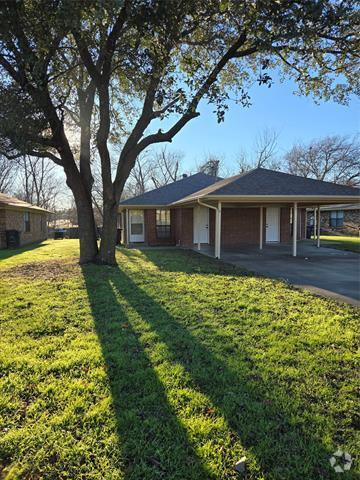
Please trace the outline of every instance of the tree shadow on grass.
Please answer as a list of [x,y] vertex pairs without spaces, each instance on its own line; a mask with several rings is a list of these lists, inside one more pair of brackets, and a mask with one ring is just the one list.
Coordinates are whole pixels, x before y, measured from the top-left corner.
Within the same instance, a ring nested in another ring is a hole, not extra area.
[[163,386],[159,380],[139,340],[139,332],[133,328],[124,304],[120,302],[112,285],[112,280],[117,269],[109,268],[104,272],[105,267],[83,266],[82,270],[92,311],[96,330],[101,346],[103,356],[105,360],[112,397],[113,406],[116,418],[119,441],[119,453],[121,468],[127,479],[164,479],[168,480],[205,479],[210,477],[188,440],[186,432],[168,403]]
[[[119,438],[129,470],[127,478],[132,479],[183,478],[200,479],[213,478],[202,466],[187,438],[186,432],[180,425],[173,410],[169,406],[164,388],[154,371],[146,347],[130,324],[124,329],[127,313],[119,303],[119,298],[141,318],[149,332],[156,336],[156,343],[165,346],[168,361],[174,364],[181,364],[189,378],[189,388],[199,391],[211,401],[217,416],[225,418],[235,442],[244,446],[250,456],[251,470],[247,478],[258,478],[296,480],[300,478],[317,480],[335,478],[328,464],[330,454],[318,439],[304,432],[302,426],[295,424],[276,402],[267,400],[264,396],[264,391],[272,387],[261,385],[262,380],[252,376],[247,362],[251,362],[244,351],[239,361],[239,367],[235,370],[231,368],[208,348],[158,302],[119,268],[109,269],[101,281],[84,268],[84,274],[96,326],[109,372],[109,377],[118,424]],[[223,474],[215,478],[234,478],[231,466],[234,459],[231,451],[225,453]],[[181,318],[192,315],[190,308],[185,304]],[[113,312],[110,319],[104,317],[104,304],[108,312]]]
[[42,240],[41,242],[37,242],[25,245],[21,247],[12,249],[1,249],[0,252],[0,261],[3,260],[10,258],[15,255],[16,255],[36,249],[44,246],[44,244]]
[[[231,264],[220,261],[212,257],[201,254],[191,250],[183,249],[176,252],[167,250],[161,250],[160,246],[159,248],[141,250],[141,254],[148,260],[154,264],[159,270],[169,272],[196,273],[218,275],[229,275],[241,272],[245,275],[249,275],[254,276],[254,274],[245,269]],[[128,251],[121,252],[135,262],[140,262],[138,252],[132,252]]]

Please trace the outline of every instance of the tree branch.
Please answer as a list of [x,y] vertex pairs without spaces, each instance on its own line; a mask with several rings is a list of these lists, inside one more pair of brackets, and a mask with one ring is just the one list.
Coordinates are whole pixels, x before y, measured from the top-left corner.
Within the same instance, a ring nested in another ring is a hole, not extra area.
[[[51,159],[55,163],[61,166],[63,166],[64,165],[61,159],[52,153],[48,151],[40,151],[30,150],[26,153],[31,156],[43,158],[47,158]],[[24,152],[19,152],[12,154],[10,154],[5,151],[1,150],[0,153],[4,156],[9,160],[13,160],[24,156]]]
[[192,99],[186,111],[182,116],[168,131],[163,133],[159,130],[156,134],[149,135],[139,142],[136,148],[137,154],[153,143],[166,142],[171,142],[173,137],[192,119],[197,117],[201,114],[195,111],[201,99],[217,79],[219,74],[231,59],[249,55],[256,52],[258,46],[254,46],[242,51],[238,49],[246,42],[246,33],[243,32],[238,39],[227,51],[218,62],[195,94]]

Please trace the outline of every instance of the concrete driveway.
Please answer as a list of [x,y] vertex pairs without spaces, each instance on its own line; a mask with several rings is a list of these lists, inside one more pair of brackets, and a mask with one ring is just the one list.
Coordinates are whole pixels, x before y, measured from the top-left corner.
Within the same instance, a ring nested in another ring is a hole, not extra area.
[[317,248],[313,244],[313,242],[298,242],[298,257],[291,257],[291,245],[277,245],[265,246],[262,251],[255,247],[240,247],[235,250],[222,250],[222,261],[236,265],[266,276],[283,279],[296,286],[324,296],[335,298],[354,305],[360,306],[360,254],[323,247]]

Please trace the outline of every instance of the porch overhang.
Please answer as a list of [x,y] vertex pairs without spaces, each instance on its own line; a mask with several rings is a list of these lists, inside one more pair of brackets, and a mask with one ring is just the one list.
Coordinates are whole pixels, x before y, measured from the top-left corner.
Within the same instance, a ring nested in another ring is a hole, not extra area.
[[[316,245],[320,248],[320,207],[324,205],[332,205],[337,203],[346,204],[353,204],[359,202],[359,196],[354,195],[348,196],[312,195],[256,195],[252,196],[246,195],[195,195],[173,203],[172,207],[190,207],[203,206],[215,210],[215,257],[220,259],[221,255],[221,235],[222,225],[221,221],[222,209],[234,207],[258,208],[260,210],[259,243],[259,249],[262,250],[264,241],[263,236],[263,230],[264,208],[272,206],[286,206],[292,208],[293,222],[292,256],[297,257],[297,236],[298,214],[299,208],[306,208],[313,207],[317,212],[317,227],[314,232],[316,239]],[[198,248],[200,251],[200,243],[198,243]]]
[[193,196],[190,198],[185,198],[171,204],[172,207],[181,206],[191,206],[197,204],[199,201],[207,203],[214,206],[219,202],[223,204],[244,204],[247,206],[255,206],[277,204],[292,204],[296,201],[299,207],[309,207],[315,205],[330,205],[339,203],[346,204],[352,204],[360,202],[360,195],[344,196],[314,195],[277,195],[275,196],[269,195],[206,195],[204,196]]
[[132,210],[136,210],[155,209],[165,209],[170,207],[170,205],[164,204],[160,205],[119,205],[118,207],[118,211],[120,212],[131,209]]

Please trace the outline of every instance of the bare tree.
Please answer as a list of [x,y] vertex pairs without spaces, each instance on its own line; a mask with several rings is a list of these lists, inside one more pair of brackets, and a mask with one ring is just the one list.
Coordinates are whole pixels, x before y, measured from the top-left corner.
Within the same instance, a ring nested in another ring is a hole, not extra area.
[[222,165],[222,159],[219,158],[213,155],[208,155],[207,159],[204,163],[200,164],[197,170],[200,172],[216,177],[218,177],[219,176],[220,168]]
[[0,156],[0,193],[9,193],[14,183],[17,172],[17,163],[13,162],[9,162],[7,158],[1,155]]
[[275,157],[277,153],[277,143],[279,135],[275,130],[267,128],[260,132],[259,132],[255,140],[256,167],[261,168],[273,165]]
[[360,185],[360,145],[358,136],[353,137],[345,136],[329,136],[322,139],[314,140],[309,145],[300,144],[294,145],[290,151],[285,155],[288,171],[293,174],[305,177],[355,186]]
[[238,155],[237,161],[238,169],[239,173],[244,173],[251,170],[256,166],[252,161],[244,150],[241,150]]
[[269,168],[275,170],[280,170],[280,163],[277,158],[278,150],[278,141],[279,135],[274,129],[266,128],[258,133],[255,138],[252,151],[250,154],[243,150],[239,153],[237,163],[239,172],[243,173],[255,168]]
[[180,152],[173,151],[173,152],[168,151],[166,147],[155,154],[154,158],[150,162],[152,166],[153,170],[153,174],[151,175],[151,179],[156,189],[163,186],[178,180],[180,176],[181,162],[183,158],[184,154]]
[[141,195],[147,191],[150,187],[153,175],[154,175],[154,167],[153,163],[150,158],[147,154],[141,154],[136,160],[134,167],[131,172],[127,183],[125,188],[125,192],[126,196],[130,197],[134,196]]
[[146,152],[138,156],[124,189],[122,198],[129,198],[140,195],[153,188],[158,188],[173,182],[179,179],[179,172],[181,168],[181,161],[184,153],[179,152],[169,152],[165,147],[159,151],[150,153]]
[[18,169],[17,188],[16,195],[23,200],[30,203],[50,210],[54,210],[56,206],[56,200],[60,193],[59,181],[56,170],[56,165],[44,158],[25,156],[18,159]]

